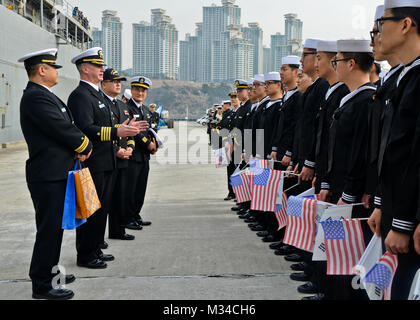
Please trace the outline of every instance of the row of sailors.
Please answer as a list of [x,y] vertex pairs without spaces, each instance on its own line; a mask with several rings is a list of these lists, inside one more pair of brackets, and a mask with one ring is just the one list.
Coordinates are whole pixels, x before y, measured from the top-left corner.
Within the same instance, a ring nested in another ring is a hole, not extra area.
[[[234,110],[227,108],[213,133],[212,148],[229,147],[229,138],[233,143],[232,161],[228,167],[228,180],[239,165],[242,169],[251,158],[276,159],[275,169],[293,172],[299,177],[290,175],[285,182],[284,190],[288,190],[288,196],[300,194],[314,186],[321,200],[340,205],[364,203],[353,208],[352,218],[370,218],[363,226],[366,244],[374,233],[383,239],[383,250],[399,256],[399,264],[393,282],[392,299],[406,300],[416,272],[420,269],[420,180],[420,120],[418,107],[420,78],[420,1],[402,0],[386,0],[385,5],[377,8],[370,40],[353,40],[323,41],[309,38],[305,43],[302,57],[291,56],[284,58],[280,73],[274,72],[264,75],[257,75],[250,81],[236,80],[238,104],[232,102]],[[293,280],[306,282],[297,289],[303,293],[317,294],[307,299],[368,299],[365,291],[352,289],[352,276],[326,276],[326,263],[312,261],[311,254],[283,244],[284,230],[277,231],[278,225],[274,213],[251,211],[249,202],[233,208],[265,242],[269,242],[277,255],[285,255],[287,260],[297,262],[292,268],[301,272],[290,275]],[[370,80],[375,61],[388,61],[392,68],[384,77],[375,83]],[[230,186],[227,200],[236,199]],[[220,134],[224,128],[231,134]],[[264,134],[258,135],[258,130],[263,130]],[[252,139],[246,139],[251,131]]]

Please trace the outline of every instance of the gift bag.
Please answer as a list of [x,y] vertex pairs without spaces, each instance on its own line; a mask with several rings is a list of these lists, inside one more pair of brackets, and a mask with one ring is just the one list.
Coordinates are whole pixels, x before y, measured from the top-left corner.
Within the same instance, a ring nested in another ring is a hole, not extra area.
[[87,219],[91,216],[98,210],[102,207],[98,197],[95,185],[91,176],[89,168],[82,168],[75,172],[74,176],[76,195],[76,218],[81,219]]
[[62,227],[63,230],[73,230],[84,224],[86,221],[86,219],[76,219],[76,199],[75,182],[74,175],[75,171],[70,171],[68,174],[67,184],[65,198],[64,208],[63,212]]

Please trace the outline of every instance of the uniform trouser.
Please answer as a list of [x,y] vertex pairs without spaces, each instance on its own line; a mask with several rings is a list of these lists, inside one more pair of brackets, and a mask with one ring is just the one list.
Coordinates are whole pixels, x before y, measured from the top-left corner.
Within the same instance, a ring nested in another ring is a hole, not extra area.
[[117,237],[121,236],[125,234],[125,229],[123,226],[124,213],[126,212],[126,208],[127,204],[124,197],[127,191],[128,168],[118,168],[117,172],[115,180],[116,180],[115,186],[112,198],[111,210],[109,216],[109,237]]
[[128,203],[127,209],[125,217],[125,224],[132,222],[139,218],[143,206],[146,193],[149,173],[149,161],[141,162],[129,161],[129,165],[128,170],[129,172],[127,182],[126,202]]
[[63,232],[62,227],[62,220],[67,181],[52,182],[28,183],[28,187],[31,195],[35,210],[35,216],[37,232],[30,268],[29,275],[32,281],[32,285],[33,293],[42,294],[47,292],[52,289],[52,280],[55,274],[52,274],[52,269],[59,264]]
[[230,183],[230,178],[235,171],[237,167],[236,166],[233,159],[234,158],[234,154],[232,152],[232,159],[229,164],[227,168],[227,177],[228,187],[229,195],[235,195],[233,188]]
[[104,240],[105,232],[106,228],[107,216],[110,211],[113,191],[114,187],[116,170],[102,172],[92,173],[92,178],[94,182],[99,199],[101,203],[101,208],[90,217],[85,224],[76,229],[76,247],[78,256],[77,258],[79,262],[86,263],[98,258],[98,255],[102,253],[102,252],[99,246]]

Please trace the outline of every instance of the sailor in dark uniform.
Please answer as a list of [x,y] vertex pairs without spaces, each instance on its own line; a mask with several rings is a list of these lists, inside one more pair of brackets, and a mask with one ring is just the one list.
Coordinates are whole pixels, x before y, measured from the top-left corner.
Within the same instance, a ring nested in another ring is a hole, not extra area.
[[[114,190],[112,196],[112,201],[108,224],[109,230],[109,239],[133,240],[136,238],[132,235],[126,234],[123,224],[124,215],[126,208],[125,195],[127,191],[128,167],[129,160],[135,147],[135,143],[133,137],[125,137],[113,142],[116,149],[117,161],[117,165]],[[101,89],[112,112],[113,122],[117,128],[129,118],[128,107],[121,101],[116,98],[121,92],[121,81],[126,81],[127,79],[119,75],[117,70],[113,69],[107,69],[104,73],[103,81],[101,83]]]
[[307,39],[305,42],[304,49],[301,61],[304,72],[312,78],[313,84],[309,87],[305,93],[304,103],[303,107],[300,131],[299,154],[300,161],[299,166],[299,171],[301,174],[302,185],[301,186],[301,192],[304,192],[312,187],[312,181],[315,176],[315,155],[316,137],[318,125],[318,115],[320,107],[324,100],[326,92],[328,91],[329,87],[328,81],[319,77],[316,66],[317,42],[320,40],[312,39]]
[[139,122],[128,125],[128,121],[118,128],[115,127],[110,109],[103,94],[99,90],[99,83],[103,80],[104,62],[101,48],[97,47],[83,52],[72,59],[80,74],[81,81],[79,85],[71,94],[68,101],[68,105],[74,116],[76,125],[86,134],[93,143],[94,151],[92,155],[85,163],[92,175],[102,207],[84,224],[76,230],[77,265],[81,267],[100,269],[108,267],[105,261],[114,261],[114,256],[104,254],[101,249],[104,239],[107,218],[110,208],[114,183],[116,164],[116,153],[113,142],[121,137],[128,137],[137,135],[140,131],[146,129],[147,124]]
[[[339,40],[337,44],[338,54],[332,62],[337,72],[338,80],[344,82],[351,92],[341,100],[340,105],[333,115],[333,122],[330,129],[328,159],[328,171],[326,177],[322,182],[322,188],[329,187],[331,202],[340,205],[361,203],[365,188],[367,159],[366,154],[368,131],[368,105],[377,88],[370,81],[369,74],[374,61],[372,50],[369,40]],[[366,299],[366,293],[362,290],[354,290],[351,285],[352,276],[341,276],[334,284],[328,294],[331,298],[340,300],[355,299]],[[355,206],[353,209],[352,218],[368,218],[372,212],[362,206]],[[370,241],[372,235],[366,223],[361,221],[366,243]]]
[[282,66],[280,74],[283,83],[287,88],[281,108],[278,111],[280,115],[276,127],[271,143],[272,147],[271,159],[282,162],[279,168],[285,171],[290,164],[292,155],[295,128],[298,115],[297,112],[299,111],[297,107],[301,94],[297,89],[297,78],[300,65],[300,58],[296,56],[287,56],[282,59]]
[[[262,106],[257,126],[264,129],[264,149],[263,153],[264,159],[269,159],[272,152],[272,141],[275,134],[275,130],[278,124],[280,116],[280,110],[283,104],[283,93],[280,72],[271,72],[263,76],[267,95],[269,96],[269,101]],[[259,215],[262,223],[261,225],[265,227],[265,231],[260,231],[257,235],[262,238],[262,241],[268,243],[275,242],[280,240],[278,231],[278,223],[274,212],[258,212],[257,216]]]
[[394,276],[391,300],[406,300],[416,272],[420,267],[420,256],[415,252],[412,240],[413,231],[418,228],[419,194],[420,112],[418,105],[420,98],[420,51],[417,46],[420,41],[420,1],[406,0],[385,0],[385,15],[377,21],[378,30],[381,34],[379,42],[380,51],[385,55],[395,54],[403,64],[404,68],[397,81],[397,86],[392,99],[387,101],[388,106],[394,109],[393,121],[389,129],[384,125],[382,136],[389,136],[385,149],[381,146],[380,154],[378,163],[380,176],[379,180],[381,188],[382,202],[381,235],[385,242],[385,247],[388,252],[398,255],[398,267]]
[[383,55],[379,46],[379,33],[376,21],[384,16],[385,11],[384,5],[376,7],[375,22],[371,36],[371,45],[373,49],[375,60],[382,61],[387,60],[392,68],[383,78],[369,106],[369,139],[368,154],[367,181],[364,202],[366,207],[371,206],[373,201],[375,209],[368,223],[373,231],[380,237],[380,220],[382,215],[381,206],[382,201],[380,193],[380,188],[378,180],[378,160],[381,159],[380,163],[382,163],[383,155],[383,151],[380,155],[380,150],[384,151],[389,137],[389,129],[392,123],[394,113],[394,109],[387,101],[391,99],[396,88],[397,81],[403,67],[399,59],[396,55]]
[[[236,92],[235,93],[240,104],[238,109],[236,109],[231,123],[231,129],[230,131],[232,140],[234,144],[234,156],[231,158],[236,166],[240,166],[240,170],[244,168],[246,164],[242,155],[244,147],[244,142],[245,136],[244,125],[247,115],[250,110],[251,102],[249,99],[249,91],[248,82],[244,80],[239,79],[235,81]],[[244,203],[236,206],[232,208],[232,211],[238,211],[239,215],[244,215],[243,218],[248,219],[245,215],[249,209],[248,203]]]
[[244,120],[244,144],[242,152],[242,157],[247,163],[250,157],[253,153],[252,130],[253,118],[258,103],[258,99],[255,92],[254,81],[256,80],[253,78],[248,81],[249,93],[249,98],[250,102],[249,109]]
[[151,128],[157,133],[158,132],[160,117],[159,113],[156,112],[156,104],[153,104],[149,105],[149,110],[151,114],[151,118],[150,120],[151,124]]
[[[24,63],[28,75],[29,81],[22,98],[20,108],[20,120],[22,131],[28,146],[29,158],[26,164],[26,179],[35,210],[36,228],[37,230],[29,274],[32,281],[33,299],[70,299],[75,295],[71,290],[52,288],[52,282],[54,275],[51,270],[59,264],[63,233],[62,226],[62,220],[68,173],[74,169],[75,158],[83,162],[92,154],[92,144],[87,136],[75,126],[71,112],[67,107],[51,90],[58,82],[58,74],[56,70],[62,67],[56,63],[57,57],[57,49],[49,49],[25,55],[19,61]],[[76,279],[73,275],[67,275],[65,283],[71,283]]]
[[[297,88],[298,73],[300,65],[300,58],[296,56],[287,56],[282,59],[281,76],[282,82],[287,89],[283,101],[282,107],[278,110],[279,114],[279,118],[275,130],[271,145],[272,147],[271,159],[282,162],[280,163],[276,163],[276,167],[283,171],[287,169],[291,162],[293,154],[292,154],[296,128],[296,123],[299,116],[300,106],[302,93],[299,92]],[[284,184],[284,190],[288,189],[297,183],[297,181],[294,177],[290,178],[285,177]],[[281,241],[270,245],[270,248],[275,250],[279,249],[283,246],[283,242]],[[284,229],[282,229],[278,236],[282,240],[284,236]]]
[[[316,143],[315,159],[316,164],[315,168],[316,184],[316,194],[319,194],[321,187],[321,181],[327,172],[328,164],[328,152],[329,130],[333,120],[332,116],[339,106],[342,99],[351,92],[344,83],[339,81],[336,72],[331,63],[337,53],[337,41],[318,41],[317,48],[317,67],[319,76],[329,82],[330,87],[320,107],[318,118],[318,129]],[[298,287],[298,292],[306,294],[316,294],[315,296],[303,298],[306,300],[316,300],[331,299],[331,297],[325,297],[325,294],[328,290],[328,286],[330,278],[326,276],[327,268],[327,262],[313,261],[312,263],[314,271],[310,281]],[[322,201],[329,201],[326,196]]]
[[[150,168],[149,163],[150,159],[150,155],[154,155],[157,151],[157,145],[150,139],[150,135],[145,132],[135,136],[135,149],[132,156],[129,161],[129,176],[127,188],[126,199],[128,206],[125,218],[125,227],[132,230],[141,230],[143,226],[149,226],[152,222],[143,220],[140,214],[143,206],[146,193]],[[147,121],[150,126],[151,114],[148,107],[144,103],[147,97],[148,91],[152,85],[151,80],[145,77],[137,76],[130,79],[132,97],[127,104],[131,119],[137,119]]]
[[[222,112],[223,110],[222,118],[217,127],[217,131],[219,138],[219,144],[220,148],[226,148],[229,143],[229,130],[233,113],[233,111],[231,108],[231,100],[225,100],[222,104]],[[229,201],[235,199],[236,197],[233,190],[232,186],[230,184],[230,172],[233,172],[231,168],[233,166],[228,166],[227,171],[227,176],[228,194],[226,198],[224,198],[225,201]]]

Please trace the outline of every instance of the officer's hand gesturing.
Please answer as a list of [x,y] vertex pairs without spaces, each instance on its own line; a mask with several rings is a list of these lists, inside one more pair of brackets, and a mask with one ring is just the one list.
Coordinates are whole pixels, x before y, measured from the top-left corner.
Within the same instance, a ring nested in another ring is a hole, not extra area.
[[135,119],[134,117],[131,122],[127,125],[132,126],[137,128],[141,131],[139,132],[144,132],[148,130],[149,129],[149,125],[147,121],[137,121],[136,117]]
[[124,138],[125,137],[130,137],[138,135],[140,133],[140,129],[134,126],[131,126],[131,122],[129,125],[129,119],[127,119],[117,130],[117,136],[120,137]]

